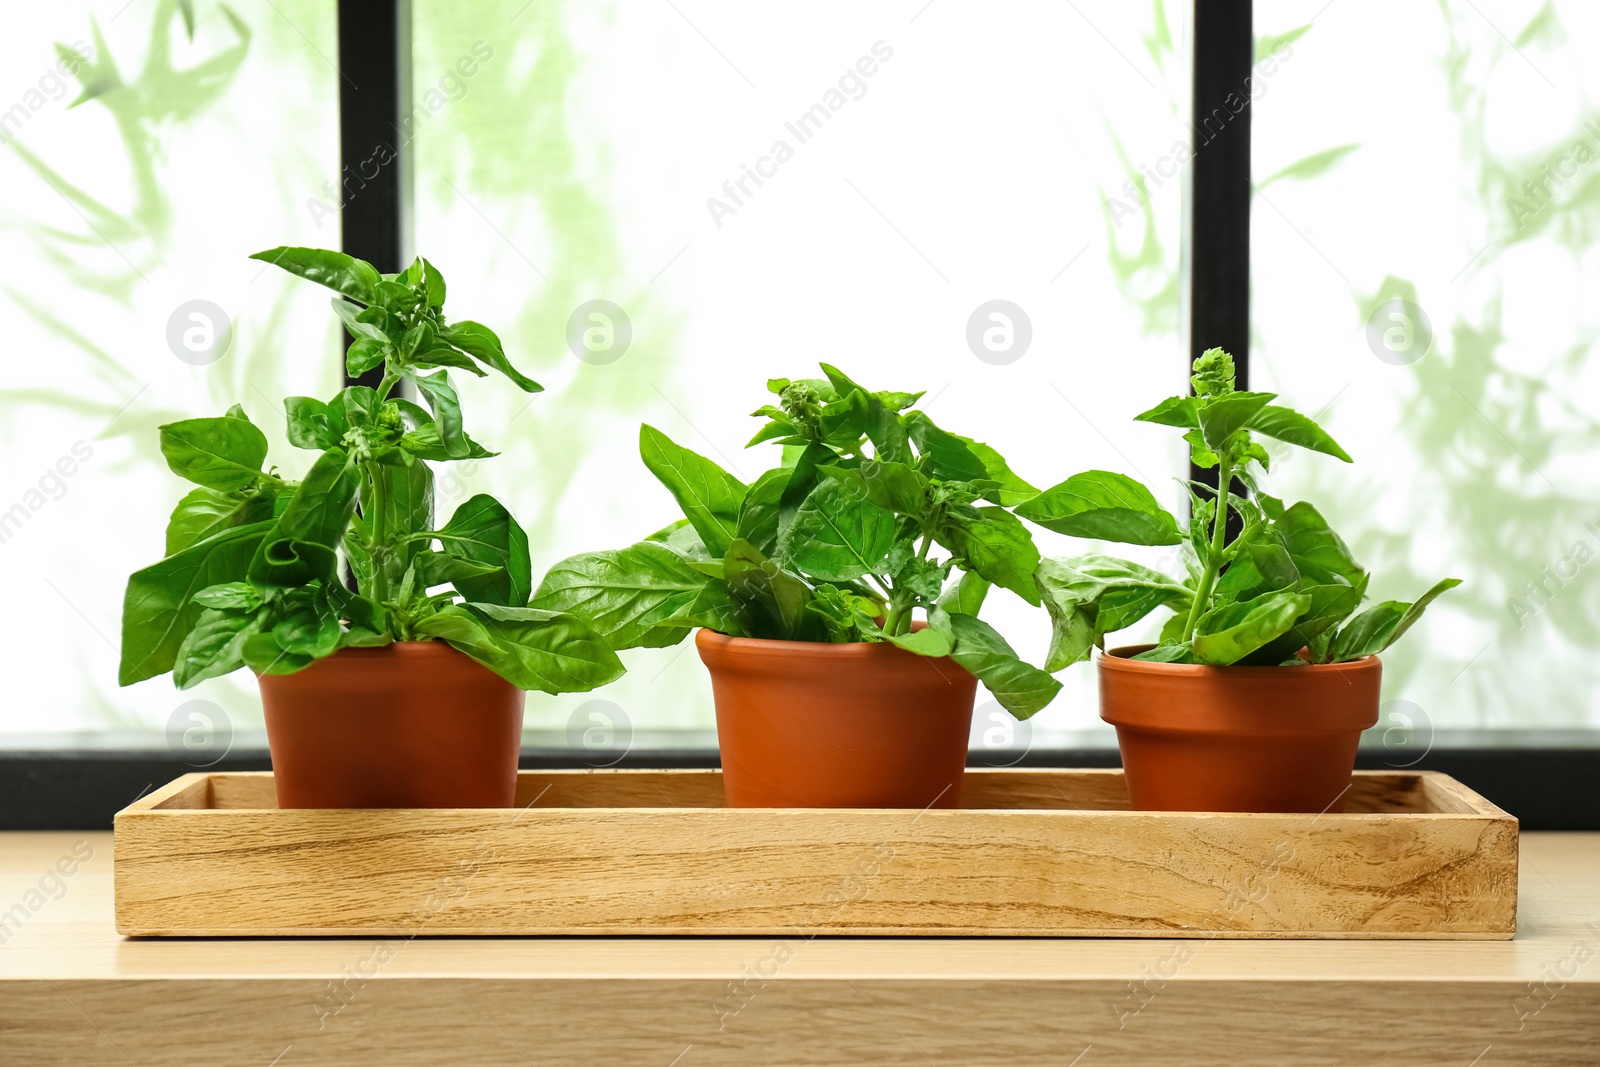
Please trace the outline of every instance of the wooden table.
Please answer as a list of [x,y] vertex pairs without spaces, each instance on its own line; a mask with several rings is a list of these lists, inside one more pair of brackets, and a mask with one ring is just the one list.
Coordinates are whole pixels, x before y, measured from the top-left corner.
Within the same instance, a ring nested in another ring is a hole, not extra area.
[[994,1065],[1425,1065],[1600,1065],[1600,834],[1526,834],[1522,840],[1520,934],[1513,942],[843,939],[708,939],[126,940],[113,931],[110,833],[0,834],[0,1065],[375,1065],[582,1064],[586,1067],[821,1064]]

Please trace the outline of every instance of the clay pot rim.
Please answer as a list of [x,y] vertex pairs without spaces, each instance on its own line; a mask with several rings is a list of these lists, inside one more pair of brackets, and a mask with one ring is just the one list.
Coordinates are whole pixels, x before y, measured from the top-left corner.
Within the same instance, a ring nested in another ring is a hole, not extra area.
[[1312,677],[1356,671],[1364,672],[1379,669],[1382,660],[1375,654],[1356,660],[1322,664],[1307,663],[1296,667],[1284,667],[1277,665],[1251,666],[1168,663],[1134,660],[1132,656],[1155,647],[1155,643],[1119,647],[1095,652],[1095,663],[1100,670],[1113,670],[1131,673],[1164,674],[1174,677],[1212,678],[1217,679],[1230,678],[1263,677],[1261,672],[1289,670]]
[[889,642],[820,642],[734,637],[703,626],[696,633],[695,640],[700,653],[723,657],[736,657],[745,661],[760,660],[791,663],[811,659],[883,660],[885,666],[923,661],[937,665],[949,665],[964,672],[950,657],[927,657],[898,647]]

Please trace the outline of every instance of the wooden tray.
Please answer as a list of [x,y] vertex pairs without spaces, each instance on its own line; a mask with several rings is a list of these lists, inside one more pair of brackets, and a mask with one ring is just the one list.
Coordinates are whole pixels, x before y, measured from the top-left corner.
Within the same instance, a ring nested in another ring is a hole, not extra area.
[[685,934],[808,937],[817,934],[1156,937],[1510,939],[1515,931],[1519,826],[1514,818],[1447,776],[1426,772],[1357,772],[1342,814],[1309,815],[1131,812],[1121,770],[973,770],[966,773],[960,810],[727,809],[718,771],[523,771],[514,809],[388,810],[277,810],[271,773],[190,774],[143,798],[115,816],[115,913],[120,933],[142,936]]

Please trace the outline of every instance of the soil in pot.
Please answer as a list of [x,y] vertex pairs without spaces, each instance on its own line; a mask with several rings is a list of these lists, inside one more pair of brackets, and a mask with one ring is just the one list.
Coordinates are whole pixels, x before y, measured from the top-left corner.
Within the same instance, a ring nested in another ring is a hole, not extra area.
[[730,807],[912,808],[957,807],[967,750],[977,679],[950,659],[923,657],[883,642],[834,644],[734,638],[702,628],[695,641],[712,678],[726,800]]
[[346,648],[292,675],[259,675],[279,808],[509,807],[513,805],[525,694],[487,668],[442,642],[399,642],[378,648]]
[[1361,732],[1377,722],[1382,665],[1375,655],[1355,662],[1285,667],[1224,667],[1146,662],[1128,658],[1151,646],[1119,648],[1097,656],[1101,717],[1116,728],[1132,807],[1139,810],[1338,813],[1349,785]]

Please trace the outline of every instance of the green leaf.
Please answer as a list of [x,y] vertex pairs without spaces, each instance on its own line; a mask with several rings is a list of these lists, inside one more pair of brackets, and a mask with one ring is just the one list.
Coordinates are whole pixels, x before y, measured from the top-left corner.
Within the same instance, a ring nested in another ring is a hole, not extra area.
[[670,623],[680,626],[706,625],[719,630],[734,613],[723,584],[696,569],[690,561],[660,542],[645,541],[620,550],[584,553],[559,562],[544,576],[531,604],[535,607],[568,612],[582,618],[616,650],[637,646],[661,626]]
[[951,657],[957,664],[977,677],[1003,707],[1018,719],[1027,719],[1048,705],[1059,691],[1062,684],[1047,673],[1021,660],[1001,635],[986,623],[970,615],[945,613],[936,607],[930,614],[930,624],[941,629],[947,629],[954,642]]
[[228,674],[244,665],[242,650],[245,639],[261,630],[260,618],[252,614],[241,614],[210,608],[201,613],[194,627],[185,637],[177,652],[173,668],[174,682],[181,689],[187,689],[204,680]]
[[295,275],[317,283],[365,304],[378,303],[377,290],[381,275],[371,264],[336,251],[298,247],[281,247],[253,254],[250,258],[273,264]]
[[606,641],[575,615],[529,607],[511,607],[479,603],[453,604],[415,624],[418,635],[440,638],[520,688],[553,693],[584,692],[616,680],[625,670]]
[[411,365],[422,368],[439,367],[448,367],[464,370],[478,377],[486,377],[488,373],[469,357],[452,348],[439,346],[431,348],[409,357],[408,361]]
[[198,418],[166,424],[159,428],[161,450],[171,471],[192,482],[219,491],[239,490],[253,484],[260,475],[268,446],[264,434],[248,420],[225,416],[218,418]]
[[1272,665],[1284,663],[1294,657],[1303,649],[1315,649],[1324,634],[1348,617],[1359,606],[1363,593],[1361,589],[1343,584],[1303,586],[1298,590],[1311,598],[1310,606],[1286,633],[1239,661],[1244,665]]
[[1245,428],[1303,448],[1329,455],[1351,463],[1351,457],[1312,419],[1286,407],[1266,404],[1250,419]]
[[1200,427],[1206,444],[1213,452],[1221,452],[1232,434],[1241,429],[1265,406],[1277,395],[1272,393],[1232,392],[1205,399],[1201,404],[1199,414]]
[[381,308],[364,309],[341,298],[334,298],[330,304],[354,341],[365,341],[381,346],[387,351],[393,344],[393,340],[383,326],[388,314]]
[[1200,429],[1198,398],[1191,396],[1168,397],[1155,407],[1136,416],[1134,420],[1181,428]]
[[1347,545],[1312,505],[1306,502],[1299,502],[1286,509],[1274,524],[1299,572],[1310,582],[1317,584],[1333,584],[1341,582],[1365,588],[1366,573],[1354,559]]
[[247,582],[228,582],[209,587],[194,594],[193,601],[202,607],[239,612],[255,611],[262,603],[259,593]]
[[1174,644],[1161,644],[1129,658],[1149,662],[1196,664],[1201,663],[1190,643],[1183,642]]
[[1387,601],[1378,604],[1356,616],[1334,637],[1328,662],[1345,662],[1380,653],[1395,643],[1421,616],[1428,605],[1443,592],[1461,584],[1460,579],[1448,578],[1437,583],[1414,603]]
[[1040,602],[1039,593],[1033,577],[1041,557],[1027,529],[1016,516],[1000,507],[986,506],[976,509],[977,519],[954,518],[939,536],[940,543],[962,558],[964,569],[974,571],[992,583],[1014,592],[1036,607]]
[[927,415],[920,411],[912,411],[903,416],[903,422],[920,455],[919,469],[927,476],[942,481],[978,481],[989,478],[989,472],[982,460],[969,448],[963,439],[937,427]]
[[985,497],[992,503],[1012,508],[1038,495],[1039,490],[1013,472],[1004,459],[994,448],[982,442],[956,435],[979,460],[985,468],[987,479],[1000,483],[999,489]]
[[422,259],[423,280],[429,306],[436,309],[443,306],[446,299],[447,289],[444,277],[428,260]]
[[272,524],[261,522],[229,529],[130,575],[124,598],[119,685],[127,685],[172,670],[180,646],[204,609],[193,601],[194,594],[209,587],[245,579],[250,560]]
[[485,363],[507,377],[522,390],[529,393],[541,392],[543,388],[540,384],[524,375],[513,366],[505,355],[501,341],[491,329],[477,322],[462,321],[444,327],[439,334],[441,340]]
[[1092,470],[1073,476],[1017,507],[1015,514],[1061,534],[1144,545],[1173,545],[1183,541],[1176,519],[1159,505],[1150,491],[1137,481],[1120,473]]
[[[780,532],[781,502],[793,472],[792,468],[780,467],[765,472],[750,485],[740,505],[735,530],[735,537],[749,542],[764,553],[771,554],[776,548]],[[686,526],[688,520],[680,520]]]
[[293,395],[284,400],[287,425],[287,435],[291,444],[297,447],[318,450],[326,450],[339,445],[346,428],[342,423],[335,425],[328,405],[313,398]]
[[1233,664],[1288,631],[1311,604],[1311,598],[1305,594],[1290,592],[1277,592],[1249,601],[1228,604],[1210,611],[1201,617],[1193,643],[1194,653],[1201,662],[1213,665]]
[[262,585],[291,587],[304,585],[315,580],[331,583],[337,580],[337,557],[333,548],[316,542],[286,537],[268,537],[252,561],[248,574],[250,581]]
[[1103,635],[1127,628],[1161,606],[1171,606],[1187,612],[1193,594],[1186,587],[1158,571],[1140,565],[1099,554],[1088,554],[1068,559],[1047,559],[1040,562],[1035,579],[1052,621],[1052,641],[1044,669],[1053,672],[1089,658],[1092,648],[1104,646]]
[[[391,545],[390,554],[385,558],[391,589],[420,554],[427,549],[427,539],[416,536],[433,529],[435,522],[434,500],[435,494],[433,473],[425,463],[383,463],[376,465],[376,472],[362,481],[360,503],[363,517],[370,532],[379,504],[378,499],[368,499],[367,492],[382,498],[382,526],[385,538]],[[381,481],[382,494],[374,493]]]
[[527,605],[532,589],[531,565],[526,534],[504,506],[487,494],[477,494],[462,504],[437,536],[448,554],[460,558],[494,565],[499,569],[493,574],[461,579],[455,587],[469,600],[511,607]]
[[165,554],[169,556],[188,548],[226,529],[272,519],[275,493],[264,486],[258,490],[226,493],[203,487],[197,487],[181,498],[171,515],[166,531]]
[[724,558],[724,580],[743,632],[729,635],[788,640],[824,640],[826,631],[820,617],[807,610],[813,598],[811,589],[803,581],[786,571],[747,542],[735,539],[729,546]]
[[311,656],[290,652],[282,649],[270,633],[252,633],[245,638],[242,648],[242,656],[246,665],[255,673],[279,675],[294,673],[313,663]]
[[447,371],[441,370],[432,375],[418,375],[411,379],[426,399],[435,417],[441,442],[447,454],[452,458],[466,458],[471,446],[463,431],[462,415],[458,396],[449,381]]
[[339,647],[341,632],[339,621],[321,590],[317,590],[296,604],[273,626],[271,633],[277,645],[287,653],[307,656],[314,660],[330,655]]
[[358,474],[347,453],[337,446],[326,451],[316,460],[278,517],[269,542],[283,537],[334,547],[340,543],[354,510],[358,485]]
[[714,557],[724,554],[737,534],[739,510],[747,490],[745,485],[711,460],[677,444],[660,431],[646,424],[640,427],[640,454],[647,468],[667,487]]
[[399,443],[401,448],[420,459],[439,462],[491,458],[500,454],[486,449],[464,432],[462,436],[468,447],[464,454],[457,456],[446,451],[439,433],[438,425],[431,418],[402,435]]
[[944,611],[977,616],[992,583],[975,572],[966,571],[939,596],[937,606]]
[[393,344],[386,338],[378,340],[367,337],[360,337],[352,342],[346,351],[346,368],[348,376],[356,377],[375,367],[379,366],[396,353]]
[[779,556],[810,577],[824,581],[840,582],[879,572],[896,540],[897,520],[893,514],[858,495],[838,481],[828,480],[814,489],[799,508],[780,545]]
[[837,480],[878,507],[900,514],[922,517],[929,509],[929,481],[913,467],[898,462],[863,459],[858,466],[848,467],[837,464],[823,464],[818,469],[828,477]]

